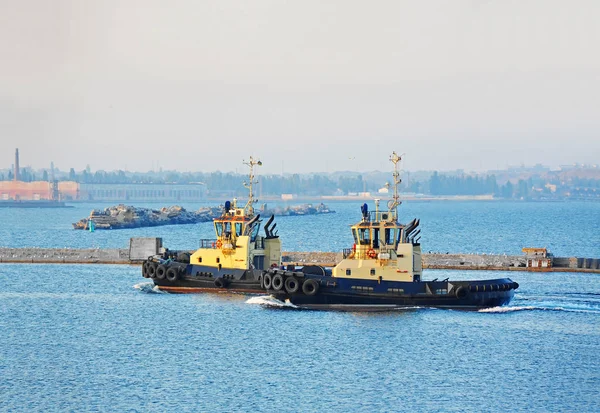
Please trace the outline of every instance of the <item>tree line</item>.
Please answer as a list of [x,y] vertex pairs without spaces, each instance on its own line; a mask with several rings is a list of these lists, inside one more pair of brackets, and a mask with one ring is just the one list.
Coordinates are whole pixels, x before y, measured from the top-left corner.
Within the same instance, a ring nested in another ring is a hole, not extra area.
[[[402,181],[400,190],[405,192],[438,196],[466,195],[470,196],[489,195],[499,198],[533,199],[552,195],[557,188],[565,192],[569,189],[571,193],[599,193],[600,183],[599,179],[573,178],[567,184],[556,177],[547,178],[535,177],[520,180],[515,184],[508,181],[499,186],[495,175],[442,174],[436,171],[431,174],[428,179]],[[141,173],[121,171],[96,171],[92,173],[89,168],[78,172],[71,168],[69,172],[55,171],[55,179],[75,181],[81,184],[188,184],[192,183],[205,185],[208,191],[230,191],[239,192],[247,176],[231,172],[225,173],[219,171],[210,173],[166,171]],[[259,175],[259,190],[266,195],[278,195],[287,193],[311,196],[334,195],[344,195],[363,192],[375,193],[385,185],[377,179],[349,172],[338,176],[317,174]],[[19,180],[27,182],[39,180],[49,181],[49,174],[47,169],[37,173],[30,168],[21,168]],[[12,180],[14,176],[12,170],[0,173],[0,180]]]

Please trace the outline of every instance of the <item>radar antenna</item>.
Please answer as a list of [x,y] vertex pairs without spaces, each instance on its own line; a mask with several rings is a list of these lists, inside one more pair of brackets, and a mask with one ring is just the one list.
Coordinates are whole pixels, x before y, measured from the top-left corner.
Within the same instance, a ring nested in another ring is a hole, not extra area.
[[[394,194],[392,198],[388,203],[389,210],[393,215],[397,221],[397,206],[401,204],[398,188],[401,181],[400,174],[398,170],[398,165],[402,158],[402,155],[397,155],[395,150],[390,157],[390,161],[394,164],[394,171],[392,175],[394,179]],[[390,187],[389,183],[385,186]]]
[[254,215],[254,211],[253,204],[258,202],[258,199],[254,199],[253,189],[253,185],[258,183],[258,180],[255,180],[254,169],[254,165],[262,166],[262,162],[259,160],[255,160],[251,155],[248,162],[244,161],[243,163],[249,166],[250,170],[249,175],[249,182],[243,182],[244,186],[249,189],[249,196],[248,201],[245,207],[246,215],[250,216]]

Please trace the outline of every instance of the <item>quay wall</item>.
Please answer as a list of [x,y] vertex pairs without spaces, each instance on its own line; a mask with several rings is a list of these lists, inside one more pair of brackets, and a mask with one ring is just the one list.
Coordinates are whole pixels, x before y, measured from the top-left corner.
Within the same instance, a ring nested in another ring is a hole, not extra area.
[[130,264],[129,249],[80,249],[58,248],[8,248],[0,247],[0,263],[62,263],[85,264]]
[[[12,248],[0,247],[0,263],[61,263],[84,264],[139,264],[148,256],[158,253],[162,250],[162,240],[158,238],[131,238],[129,248],[113,249],[80,249],[58,248]],[[600,259],[594,258],[562,257],[552,257],[552,268],[527,268],[527,256],[468,254],[442,254],[432,253],[422,255],[423,267],[427,269],[444,269],[522,271],[567,271],[600,273]],[[333,266],[342,259],[342,254],[335,252],[283,252],[282,257],[283,265],[312,265]]]

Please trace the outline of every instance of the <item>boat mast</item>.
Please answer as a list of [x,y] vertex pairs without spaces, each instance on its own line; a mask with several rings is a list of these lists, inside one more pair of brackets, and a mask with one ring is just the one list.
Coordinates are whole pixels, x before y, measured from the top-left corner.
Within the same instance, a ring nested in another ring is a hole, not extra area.
[[262,166],[262,162],[259,160],[255,160],[251,155],[249,162],[243,162],[244,164],[249,166],[250,170],[249,175],[249,183],[243,182],[244,186],[249,189],[249,198],[247,203],[245,207],[246,215],[250,216],[254,215],[254,211],[253,204],[259,201],[254,198],[253,189],[253,185],[259,183],[256,179],[255,181],[254,168],[255,165]]
[[389,210],[393,215],[396,221],[398,219],[397,212],[397,206],[401,204],[398,188],[401,181],[400,174],[398,170],[398,165],[401,160],[401,156],[397,155],[394,150],[390,157],[390,161],[394,164],[394,170],[393,174],[394,182],[394,194],[392,199],[388,203]]

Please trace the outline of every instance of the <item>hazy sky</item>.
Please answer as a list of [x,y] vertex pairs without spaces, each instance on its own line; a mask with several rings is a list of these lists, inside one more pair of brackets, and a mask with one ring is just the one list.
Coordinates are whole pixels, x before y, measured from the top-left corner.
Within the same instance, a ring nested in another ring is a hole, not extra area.
[[155,168],[204,171],[244,169],[241,160],[252,154],[265,162],[261,173],[388,169],[391,150],[406,154],[405,169],[453,169],[482,170],[524,163],[554,165],[578,162],[599,163],[600,147],[600,0],[584,0],[308,1],[258,0],[254,1],[74,0],[0,0],[0,168],[12,165],[15,146],[20,148],[22,165],[45,168],[52,159],[59,168],[125,169],[145,171]]

